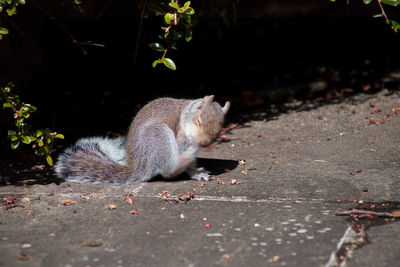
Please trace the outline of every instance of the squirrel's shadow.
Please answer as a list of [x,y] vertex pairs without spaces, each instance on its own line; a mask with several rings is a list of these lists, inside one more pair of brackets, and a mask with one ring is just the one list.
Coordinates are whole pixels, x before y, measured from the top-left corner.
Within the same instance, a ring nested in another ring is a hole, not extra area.
[[[218,175],[224,173],[228,170],[233,170],[238,165],[238,161],[221,159],[198,158],[197,158],[197,167],[202,167],[207,171],[208,171],[213,175]],[[168,180],[170,182],[174,182],[191,179],[190,178],[187,174],[183,174],[178,176],[178,177],[174,179]],[[157,176],[150,181],[158,181],[163,180],[161,176]]]

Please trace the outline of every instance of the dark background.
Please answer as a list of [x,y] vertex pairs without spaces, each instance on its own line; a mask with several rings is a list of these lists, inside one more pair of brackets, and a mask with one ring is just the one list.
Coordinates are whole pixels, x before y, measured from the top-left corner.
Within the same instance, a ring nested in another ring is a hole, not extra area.
[[[163,66],[151,67],[152,61],[160,57],[160,53],[150,50],[147,43],[157,41],[162,17],[145,16],[135,64],[134,55],[136,48],[141,8],[135,1],[93,1],[83,1],[84,15],[71,7],[42,1],[20,7],[18,16],[2,19],[11,32],[0,43],[0,81],[2,86],[11,81],[17,85],[18,91],[24,101],[38,107],[39,111],[32,116],[31,123],[37,128],[48,127],[67,136],[64,145],[82,136],[124,134],[133,116],[142,105],[152,99],[162,96],[196,98],[213,93],[220,104],[229,99],[233,105],[228,120],[240,121],[243,115],[264,111],[266,117],[288,111],[281,104],[298,100],[328,102],[335,99],[339,101],[348,95],[363,91],[373,92],[385,86],[393,90],[399,90],[398,83],[383,83],[382,79],[399,69],[399,36],[385,22],[383,18],[371,18],[381,12],[377,4],[364,5],[362,1],[336,1],[264,1],[191,1],[198,15],[199,23],[194,29],[194,39],[188,44],[183,43],[178,50],[168,52],[168,57],[173,58],[177,65],[177,71],[171,71]],[[9,147],[6,135],[12,121],[2,110],[0,139],[2,147]],[[87,55],[83,54],[81,48],[72,42],[63,27],[80,42],[90,41],[104,46],[83,46],[87,51]],[[384,6],[391,19],[398,20],[398,12],[396,8]],[[317,90],[311,88],[310,84],[317,81],[325,82],[324,88]],[[222,17],[217,14],[225,8],[226,16]],[[50,19],[49,14],[55,15],[56,21]]]

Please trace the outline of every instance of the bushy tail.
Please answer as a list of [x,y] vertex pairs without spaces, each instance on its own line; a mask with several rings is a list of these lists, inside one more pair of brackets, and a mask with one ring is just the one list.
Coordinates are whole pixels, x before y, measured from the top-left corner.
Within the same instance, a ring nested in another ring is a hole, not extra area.
[[113,139],[98,137],[87,138],[81,139],[74,145],[66,149],[59,157],[55,169],[59,177],[63,178],[67,181],[97,183],[127,183],[130,176],[130,171],[125,162],[126,153],[125,146],[125,138],[117,138]]

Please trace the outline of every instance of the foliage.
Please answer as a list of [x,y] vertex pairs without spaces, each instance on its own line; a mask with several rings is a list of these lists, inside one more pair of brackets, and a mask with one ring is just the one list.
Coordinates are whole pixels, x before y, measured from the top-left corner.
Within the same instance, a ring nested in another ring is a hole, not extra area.
[[[395,21],[388,18],[384,9],[382,5],[382,3],[388,5],[393,6],[397,7],[396,6],[400,5],[400,0],[376,0],[381,10],[381,13],[374,16],[375,17],[384,17],[386,21],[387,24],[396,32],[397,32],[400,30],[400,26],[399,22]],[[364,4],[368,5],[369,4],[374,1],[372,0],[363,0]],[[337,0],[330,0],[331,2],[335,2]]]
[[163,16],[162,34],[159,35],[159,38],[164,40],[166,47],[158,42],[150,43],[149,46],[152,49],[159,52],[163,52],[162,57],[152,62],[153,69],[157,64],[162,63],[169,69],[176,70],[176,66],[174,62],[171,58],[167,58],[166,55],[170,48],[177,49],[178,42],[184,39],[186,42],[190,42],[192,38],[193,34],[192,29],[193,25],[191,16],[195,13],[195,10],[190,6],[191,2],[189,1],[185,2],[181,7],[177,1],[171,0],[171,2],[165,7],[160,6],[156,11],[156,15]]
[[[23,0],[0,0],[0,15],[5,10],[8,16],[12,16],[17,14],[17,7],[20,5],[25,5],[27,1]],[[7,35],[9,32],[7,28],[1,27],[1,20],[0,22],[0,40],[4,39],[3,38],[3,35]],[[81,0],[70,0],[73,5],[74,3],[74,6],[79,8],[82,2]]]
[[[4,9],[9,17],[16,14],[17,12],[17,6],[21,4],[21,5],[25,4],[25,0],[0,0],[0,13],[3,12]],[[8,33],[8,29],[3,27],[0,27],[0,40],[3,39],[3,35],[9,34]]]
[[32,147],[36,155],[44,156],[51,167],[53,164],[53,160],[51,156],[55,139],[64,139],[64,135],[53,132],[49,128],[33,130],[25,121],[30,117],[32,113],[36,112],[37,108],[29,104],[20,101],[20,97],[17,95],[10,92],[15,88],[14,83],[9,83],[4,88],[0,87],[0,100],[3,104],[3,109],[9,109],[12,111],[15,122],[15,130],[9,130],[8,135],[11,141],[11,149],[17,149],[21,143],[29,145],[32,144]]

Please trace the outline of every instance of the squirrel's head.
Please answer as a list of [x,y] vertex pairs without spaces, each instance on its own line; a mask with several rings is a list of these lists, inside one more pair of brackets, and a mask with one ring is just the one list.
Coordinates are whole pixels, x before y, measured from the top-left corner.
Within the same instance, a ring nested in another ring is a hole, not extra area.
[[197,108],[192,119],[197,131],[195,136],[199,145],[202,146],[207,146],[211,144],[218,136],[223,126],[225,116],[228,111],[230,106],[230,102],[228,100],[222,108],[217,102],[213,102],[214,95],[209,95],[211,96],[206,96],[202,99],[200,104]]

